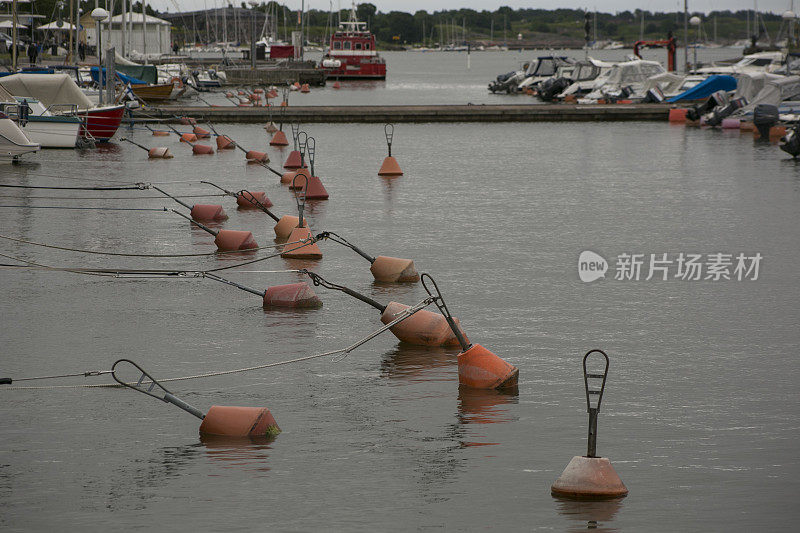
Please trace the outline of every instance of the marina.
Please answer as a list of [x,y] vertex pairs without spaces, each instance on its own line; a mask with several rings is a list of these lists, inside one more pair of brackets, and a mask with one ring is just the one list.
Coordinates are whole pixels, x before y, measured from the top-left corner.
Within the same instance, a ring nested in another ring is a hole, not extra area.
[[[589,46],[590,13],[585,13],[586,49],[510,50],[466,47],[467,21],[423,26],[421,42],[404,51],[386,50],[385,13],[348,9],[339,30],[329,21],[325,50],[297,59],[322,82],[295,80],[290,63],[252,57],[252,66],[191,61],[184,54],[294,55],[320,13],[287,16],[276,5],[221,9],[222,22],[199,12],[131,20],[130,14],[86,12],[81,22],[122,26],[97,39],[126,49],[118,58],[105,47],[95,66],[45,65],[0,75],[0,267],[3,358],[0,362],[0,530],[138,530],[408,531],[415,530],[784,531],[797,524],[797,350],[800,297],[796,282],[800,209],[800,80],[787,54],[718,47],[693,48],[706,71],[685,65],[674,39],[646,39],[644,16],[633,48]],[[137,37],[151,33],[153,64],[128,31],[138,20]],[[197,40],[171,49],[171,37],[188,31]],[[433,30],[453,41],[433,51]],[[491,22],[492,34],[514,27],[500,18]],[[259,77],[273,66],[279,81]]]

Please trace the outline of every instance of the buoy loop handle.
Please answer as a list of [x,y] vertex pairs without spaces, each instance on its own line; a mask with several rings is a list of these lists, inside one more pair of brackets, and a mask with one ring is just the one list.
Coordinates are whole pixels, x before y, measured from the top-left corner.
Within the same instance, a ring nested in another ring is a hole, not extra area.
[[[460,330],[455,324],[454,320],[448,308],[434,279],[427,273],[422,273],[420,277],[421,282],[424,288],[447,321],[463,350],[467,351],[472,345],[466,341]],[[432,287],[429,287],[426,278],[431,283]]]
[[[587,406],[587,411],[591,413],[592,410],[599,411],[606,383],[609,366],[609,359],[606,353],[599,349],[593,349],[586,353],[583,359],[583,369]],[[587,371],[587,359],[594,353],[602,355],[605,360],[605,365],[602,373],[591,373]],[[590,389],[589,379],[603,379],[599,389]],[[597,402],[596,406],[592,406],[592,400],[596,397]]]
[[394,130],[394,124],[388,123],[384,125],[384,130],[387,143],[388,151],[388,155],[391,156],[391,147],[393,138]]
[[308,136],[306,140],[306,150],[308,155],[308,159],[310,168],[310,172],[311,176],[315,175],[314,165],[315,157],[315,138]]
[[[114,380],[119,384],[165,402],[166,403],[171,403],[197,417],[202,420],[205,416],[202,412],[175,396],[167,389],[147,372],[136,363],[131,360],[122,358],[116,361],[112,366],[111,373]],[[128,363],[137,369],[141,374],[138,380],[135,384],[127,382],[122,380],[116,375],[117,367],[119,363]],[[163,396],[152,391],[157,387],[163,391]],[[145,388],[143,387],[149,383],[149,387]]]

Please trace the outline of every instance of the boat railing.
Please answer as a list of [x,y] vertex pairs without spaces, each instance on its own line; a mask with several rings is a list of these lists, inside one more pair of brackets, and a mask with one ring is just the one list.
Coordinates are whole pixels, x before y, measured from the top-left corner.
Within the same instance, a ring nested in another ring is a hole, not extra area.
[[55,115],[59,115],[78,116],[78,104],[52,104],[45,109],[45,113],[49,112],[50,114]]
[[0,111],[7,116],[7,117],[21,126],[23,126],[27,123],[30,109],[27,103],[18,103],[2,102],[0,105]]

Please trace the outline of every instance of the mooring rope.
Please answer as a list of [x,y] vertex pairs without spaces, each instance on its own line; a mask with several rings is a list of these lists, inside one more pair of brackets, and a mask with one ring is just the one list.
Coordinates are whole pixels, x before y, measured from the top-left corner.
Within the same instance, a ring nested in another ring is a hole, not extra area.
[[[332,360],[339,363],[352,351],[362,345],[431,304],[435,298],[429,297],[416,304],[395,314],[394,320],[345,348],[330,351],[292,359],[230,370],[219,371],[157,380],[162,383],[185,381],[241,373],[295,363],[338,354],[345,354],[344,357]],[[117,383],[108,383],[106,384],[53,385],[49,386],[14,386],[8,387],[0,386],[0,391],[19,390],[40,390],[90,388],[117,388],[123,386]],[[56,376],[47,376],[15,379],[14,381],[24,381],[38,379],[52,379],[64,377],[74,377],[79,376],[92,377],[113,373],[109,371],[94,371]],[[148,380],[141,383],[148,383]]]
[[46,209],[69,210],[86,210],[109,211],[163,211],[163,208],[124,208],[102,207],[67,206],[40,206],[18,205],[0,205],[0,208],[13,208],[36,209]]
[[143,190],[147,188],[144,184],[138,184],[130,186],[79,187],[55,186],[42,186],[22,185],[0,184],[0,187],[7,188],[39,189],[60,190],[92,190],[105,191],[128,190]]
[[[103,196],[39,196],[33,195],[29,196],[19,195],[4,195],[0,194],[0,198],[29,199],[69,200],[134,200],[157,199],[164,199],[164,195],[154,196],[117,196],[113,197]],[[222,193],[214,193],[212,194],[173,195],[176,198],[198,198],[223,197],[229,195]]]

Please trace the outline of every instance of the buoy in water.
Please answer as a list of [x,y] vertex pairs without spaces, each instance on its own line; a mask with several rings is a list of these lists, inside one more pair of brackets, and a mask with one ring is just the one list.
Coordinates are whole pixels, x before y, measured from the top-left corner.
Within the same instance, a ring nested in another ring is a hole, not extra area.
[[398,163],[394,157],[392,157],[391,149],[394,130],[393,124],[385,124],[385,134],[388,150],[388,155],[384,160],[378,173],[379,176],[388,177],[394,177],[404,175]]
[[292,150],[288,156],[284,164],[284,168],[290,170],[295,170],[301,167],[302,163],[301,158],[301,154],[299,150]]
[[184,116],[183,117],[179,117],[179,120],[180,124],[185,125],[195,125],[197,121],[193,118]]
[[753,122],[749,121],[741,121],[740,124],[740,131],[752,131],[754,130],[754,126]]
[[733,129],[740,130],[740,120],[736,118],[724,118],[721,123],[721,129]]
[[415,267],[413,260],[384,256],[376,256],[371,265],[370,270],[375,280],[381,282],[414,282],[419,281],[420,276]]
[[199,139],[203,139],[210,138],[211,133],[207,130],[198,126],[194,126],[193,131],[193,132],[197,137]]
[[148,158],[161,158],[166,159],[174,157],[167,147],[155,147],[148,150]]
[[308,84],[306,83],[301,86],[300,91],[302,93],[308,93],[310,92],[310,88]]
[[259,191],[247,191],[243,190],[238,193],[236,197],[237,205],[241,208],[245,209],[254,208],[258,209],[261,205],[267,208],[272,207],[273,204],[267,196],[265,192]]
[[180,142],[191,143],[193,143],[197,141],[197,136],[193,133],[182,133],[180,137]]
[[211,146],[200,144],[192,144],[192,151],[194,155],[210,155],[214,154],[214,150]]
[[279,307],[288,308],[316,308],[322,306],[322,302],[315,293],[312,287],[305,282],[273,286],[266,289],[263,299],[263,308],[270,308]]
[[458,361],[459,383],[473,388],[486,389],[493,389],[512,388],[517,386],[519,370],[518,369],[479,344],[474,344],[458,355]]
[[305,193],[306,200],[321,200],[328,199],[329,196],[319,177],[312,176],[307,179],[307,182],[303,180],[298,180],[299,184],[294,188]]
[[[283,241],[288,240],[292,232],[299,224],[299,217],[290,215],[283,215],[274,226],[274,231],[276,236],[276,240]],[[307,220],[303,220],[303,226],[307,228]]]
[[239,230],[227,230],[223,229],[218,231],[214,241],[217,247],[221,251],[244,251],[256,249],[258,246],[251,232]]
[[204,417],[199,429],[200,434],[205,435],[236,437],[263,437],[272,438],[281,432],[271,412],[267,408],[228,406],[212,406]]
[[233,98],[235,97],[234,93],[229,91],[225,93],[226,98]]
[[[444,316],[440,314],[425,310],[421,310],[389,330],[401,341],[419,345],[432,346],[458,346],[459,342]],[[396,302],[389,302],[379,318],[384,324],[388,324],[395,320],[397,313],[409,308],[409,306]],[[458,319],[453,318],[455,323],[462,335],[466,336],[461,329]]]
[[265,152],[261,152],[252,150],[246,152],[245,157],[248,162],[259,163],[268,163],[270,160],[268,156]]
[[264,128],[268,133],[273,134],[278,131],[278,127],[276,126],[274,122],[270,121],[267,125],[264,126]]
[[686,120],[686,114],[689,109],[681,108],[677,109],[669,109],[668,121],[671,123],[684,123]]
[[274,135],[269,144],[273,146],[286,146],[289,144],[284,131],[279,130],[274,133]]
[[218,135],[216,138],[217,150],[235,149],[236,146],[234,141],[229,137],[225,135]]
[[170,134],[170,132],[169,131],[159,130],[152,130],[152,135],[155,136],[169,136]]
[[[628,489],[621,480],[608,459],[596,456],[597,419],[606,382],[609,364],[608,356],[601,350],[591,350],[583,357],[583,370],[589,420],[587,455],[573,457],[563,472],[551,487],[551,495],[559,497],[584,500],[596,500],[620,498],[628,495]],[[591,354],[601,354],[604,359],[604,367],[593,364],[596,370],[587,371],[587,360]],[[602,380],[599,390],[590,388],[590,383],[595,384],[598,380]]]
[[332,86],[334,90],[335,89],[340,89],[341,86],[339,82],[337,81],[335,81]]
[[281,108],[282,107],[288,107],[288,101],[285,100],[280,103]]
[[265,91],[261,88],[257,88],[253,90],[254,95],[255,94],[263,94],[264,92]]
[[305,225],[302,227],[295,227],[292,231],[287,240],[289,243],[284,246],[281,256],[285,258],[300,259],[317,260],[322,258],[322,253],[318,246],[315,242],[298,242],[306,240],[313,239],[310,229]]
[[207,222],[211,221],[216,222],[220,222],[228,219],[228,217],[221,205],[205,204],[196,204],[191,207],[190,214],[193,220],[201,222]]
[[288,184],[291,191],[296,188],[300,189],[305,181],[301,178],[295,181],[295,177],[301,176],[310,177],[310,173],[308,167],[304,166],[296,170],[287,172],[281,175],[281,184]]

